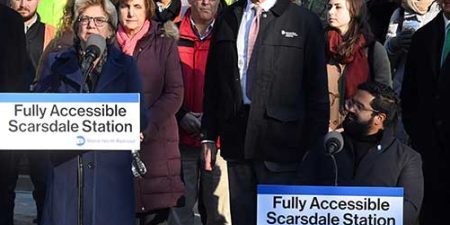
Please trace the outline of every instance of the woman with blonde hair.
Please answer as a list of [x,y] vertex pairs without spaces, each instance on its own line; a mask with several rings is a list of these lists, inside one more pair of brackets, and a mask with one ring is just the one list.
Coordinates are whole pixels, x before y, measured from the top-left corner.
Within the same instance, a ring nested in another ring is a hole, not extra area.
[[51,52],[54,52],[62,50],[69,48],[73,45],[73,40],[74,38],[72,28],[74,17],[74,9],[75,3],[80,0],[67,0],[67,2],[63,10],[64,12],[63,16],[59,25],[57,35],[49,45],[46,50],[46,55]]
[[[134,225],[134,213],[135,199],[133,187],[132,160],[130,151],[59,151],[51,153],[53,167],[49,176],[49,186],[46,199],[42,225],[74,225],[78,224],[91,225]],[[49,54],[47,60],[42,69],[42,76],[36,87],[36,92],[59,93],[79,93],[81,88],[82,92],[96,93],[138,93],[142,90],[138,72],[134,61],[131,57],[124,54],[114,46],[115,34],[118,18],[115,6],[108,0],[76,0],[74,7],[73,24],[74,42],[71,48]],[[87,40],[94,35],[99,40],[106,39],[106,48],[94,63],[94,67],[84,83],[82,74],[81,61],[85,53]],[[145,127],[145,119],[141,118],[141,128]],[[140,115],[146,115],[143,111]]]
[[[80,0],[68,0],[64,8],[64,14],[59,25],[57,33],[54,39],[51,40],[43,52],[39,63],[37,68],[36,73],[35,79],[33,83],[35,84],[40,78],[42,74],[42,67],[46,63],[49,53],[61,51],[69,48],[73,46],[74,35],[72,28],[74,17],[74,10],[75,2]],[[34,88],[32,85],[31,89],[33,90]]]

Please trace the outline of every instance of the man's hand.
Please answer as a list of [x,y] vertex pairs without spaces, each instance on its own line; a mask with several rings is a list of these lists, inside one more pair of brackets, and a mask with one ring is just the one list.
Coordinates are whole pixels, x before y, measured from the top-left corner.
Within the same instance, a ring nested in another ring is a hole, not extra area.
[[207,171],[211,171],[215,168],[217,150],[215,142],[211,141],[206,142],[202,143],[202,147],[201,162],[204,167],[204,170]]
[[200,115],[199,117],[195,116],[199,113],[195,113],[189,112],[184,115],[180,122],[180,126],[183,130],[189,134],[191,134],[196,135],[200,133],[201,124]]

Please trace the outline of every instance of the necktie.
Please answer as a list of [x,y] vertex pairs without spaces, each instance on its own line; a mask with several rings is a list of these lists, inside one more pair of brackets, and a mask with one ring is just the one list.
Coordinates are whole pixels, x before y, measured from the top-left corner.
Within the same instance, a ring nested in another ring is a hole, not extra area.
[[446,61],[448,55],[450,51],[450,24],[448,24],[446,30],[446,38],[444,42],[444,46],[443,48],[442,55],[441,66],[443,66]]
[[247,62],[248,68],[247,66],[246,83],[246,93],[248,98],[251,99],[251,95],[253,88],[253,82],[255,74],[255,72],[254,63],[250,64],[250,60],[252,56],[254,47],[257,37],[259,31],[260,21],[260,17],[263,11],[263,9],[257,6],[253,6],[252,10],[255,14],[251,24],[248,37],[247,54]]
[[262,11],[263,11],[262,8],[258,7],[259,6],[254,6],[252,9],[252,10],[255,15],[252,21],[252,23],[249,31],[248,38],[247,58],[247,63],[249,62],[252,55],[253,50],[257,37],[259,31],[259,27],[260,23],[259,22]]

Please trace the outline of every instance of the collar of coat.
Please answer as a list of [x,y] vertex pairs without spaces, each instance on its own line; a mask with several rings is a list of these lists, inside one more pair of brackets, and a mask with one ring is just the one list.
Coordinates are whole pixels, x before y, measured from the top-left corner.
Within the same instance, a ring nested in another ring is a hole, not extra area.
[[148,31],[138,42],[136,46],[136,48],[142,48],[144,49],[148,47],[153,41],[157,36],[166,36],[162,24],[153,20],[149,20],[151,25]]
[[[162,23],[152,20],[150,20],[150,27],[146,34],[139,40],[138,41],[136,46],[135,49],[140,48],[145,49],[150,46],[153,42],[153,41],[157,36],[170,38],[169,32],[174,32],[172,31],[168,31],[166,32]],[[116,40],[113,45],[118,49],[120,49],[120,47],[117,42]]]
[[179,29],[180,35],[180,39],[186,39],[190,41],[202,41],[206,40],[211,39],[212,33],[212,29],[214,28],[215,20],[209,25],[208,29],[210,29],[204,37],[203,39],[199,39],[201,38],[195,33],[198,33],[194,31],[194,24],[192,24],[191,13],[191,8],[188,8],[182,20],[179,24],[177,24]]
[[[382,136],[379,142],[375,147],[378,149],[375,149],[379,152],[383,152],[389,148],[394,142],[395,141],[394,132],[392,128],[385,128],[382,132]],[[347,145],[349,145],[348,140],[346,142],[345,133],[344,131],[344,146]]]
[[[101,74],[96,88],[96,92],[101,90],[118,76],[126,69],[126,62],[131,61],[131,56],[129,60],[123,60],[129,57],[123,57],[124,54],[122,52],[112,45],[108,45],[107,50],[107,55],[108,55],[106,63],[103,66]],[[76,84],[78,87],[81,86],[82,80],[82,76],[78,58],[76,51],[73,47],[68,50],[63,52],[57,56],[55,61],[52,66],[52,71],[57,74],[66,78]]]
[[[275,16],[279,16],[283,14],[284,11],[288,8],[289,4],[291,4],[290,0],[277,0],[275,4],[270,10]],[[247,4],[247,0],[240,0],[234,4],[237,6],[235,9],[240,11],[240,14],[243,14],[242,13],[245,8]]]

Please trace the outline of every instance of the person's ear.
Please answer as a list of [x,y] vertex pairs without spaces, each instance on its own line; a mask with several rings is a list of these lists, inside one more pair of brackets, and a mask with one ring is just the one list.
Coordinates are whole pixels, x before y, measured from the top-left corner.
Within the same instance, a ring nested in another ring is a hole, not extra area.
[[384,113],[380,113],[382,112],[378,113],[377,113],[374,118],[375,125],[380,125],[382,126],[387,118],[387,115]]

